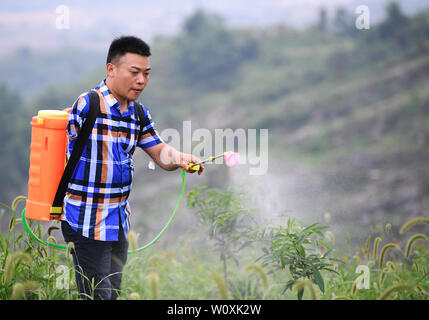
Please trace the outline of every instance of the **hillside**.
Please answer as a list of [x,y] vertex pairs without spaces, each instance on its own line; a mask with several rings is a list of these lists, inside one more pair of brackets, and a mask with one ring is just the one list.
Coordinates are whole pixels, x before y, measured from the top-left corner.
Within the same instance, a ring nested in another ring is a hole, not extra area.
[[63,48],[59,50],[54,50],[34,51],[27,47],[23,47],[12,52],[12,53],[2,56],[0,60],[0,70],[2,70],[0,77],[0,83],[6,83],[11,90],[18,91],[22,94],[25,90],[24,100],[32,100],[36,96],[42,92],[48,87],[62,85],[79,80],[93,70],[103,65],[104,55],[89,50],[74,48]]

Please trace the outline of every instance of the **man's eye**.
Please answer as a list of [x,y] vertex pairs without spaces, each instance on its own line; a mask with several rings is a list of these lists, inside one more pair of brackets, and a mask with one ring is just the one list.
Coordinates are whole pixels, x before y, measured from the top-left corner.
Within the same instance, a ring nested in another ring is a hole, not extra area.
[[139,73],[135,71],[131,71],[131,72],[133,75],[137,75]]

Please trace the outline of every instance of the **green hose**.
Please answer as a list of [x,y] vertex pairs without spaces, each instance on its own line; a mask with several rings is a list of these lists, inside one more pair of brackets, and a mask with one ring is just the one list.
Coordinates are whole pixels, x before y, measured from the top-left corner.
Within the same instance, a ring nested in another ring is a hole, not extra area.
[[128,251],[128,254],[131,254],[140,252],[148,248],[152,245],[159,239],[169,226],[177,212],[177,210],[182,200],[185,188],[186,172],[184,169],[181,169],[182,177],[182,185],[178,201],[174,210],[169,220],[162,230],[159,233],[153,240],[144,246],[135,250],[131,251]]
[[25,216],[25,207],[22,211],[21,217],[22,223],[25,229],[30,236],[35,240],[41,243],[52,247],[58,249],[66,251],[66,247],[64,246],[49,242],[47,242],[39,238],[35,235],[27,224]]
[[[158,240],[170,225],[174,218],[177,212],[179,206],[183,197],[184,192],[185,188],[186,172],[184,169],[181,169],[182,179],[182,185],[180,194],[175,208],[170,218],[167,223],[164,227],[153,240],[148,243],[144,246],[132,251],[128,251],[128,255],[140,252],[148,248],[158,241]],[[28,234],[35,240],[45,245],[50,246],[54,248],[66,251],[68,247],[45,241],[41,239],[35,235],[27,224],[25,216],[25,208],[24,208],[21,215],[23,225]]]

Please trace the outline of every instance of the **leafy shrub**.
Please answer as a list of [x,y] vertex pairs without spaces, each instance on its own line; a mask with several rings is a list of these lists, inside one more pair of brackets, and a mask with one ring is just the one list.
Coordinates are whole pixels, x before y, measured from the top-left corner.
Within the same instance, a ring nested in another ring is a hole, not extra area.
[[[317,226],[317,223],[304,228],[294,219],[289,219],[287,223],[287,227],[280,226],[272,228],[266,228],[255,237],[267,244],[263,249],[264,254],[258,259],[262,259],[265,266],[270,266],[273,271],[279,269],[283,270],[288,268],[292,278],[287,282],[283,292],[293,287],[298,280],[308,279],[312,281],[324,292],[325,288],[324,280],[320,271],[324,270],[337,273],[332,267],[332,261],[340,261],[336,259],[328,258],[328,254],[332,251],[321,230],[328,228],[327,226]],[[300,286],[297,296],[301,300],[304,292],[305,286]],[[322,254],[319,250],[327,250]]]

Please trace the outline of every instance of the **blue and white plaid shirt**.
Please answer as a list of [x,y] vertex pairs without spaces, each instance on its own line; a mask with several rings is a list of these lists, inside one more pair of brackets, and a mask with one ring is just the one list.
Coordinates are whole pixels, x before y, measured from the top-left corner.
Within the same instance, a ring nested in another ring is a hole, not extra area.
[[[119,230],[119,217],[126,237],[129,230],[129,220],[130,210],[128,199],[131,189],[134,170],[132,154],[137,146],[145,149],[163,142],[156,130],[149,111],[143,106],[145,116],[141,132],[135,109],[135,101],[130,102],[127,110],[121,116],[119,103],[113,96],[103,80],[94,90],[98,93],[100,100],[100,112],[86,146],[69,183],[64,202],[64,214],[61,220],[66,220],[74,230],[86,237],[97,240],[108,241],[117,241]],[[72,107],[67,127],[67,132],[69,139],[67,158],[69,158],[73,148],[75,140],[89,109],[89,99],[88,92],[81,94]]]

